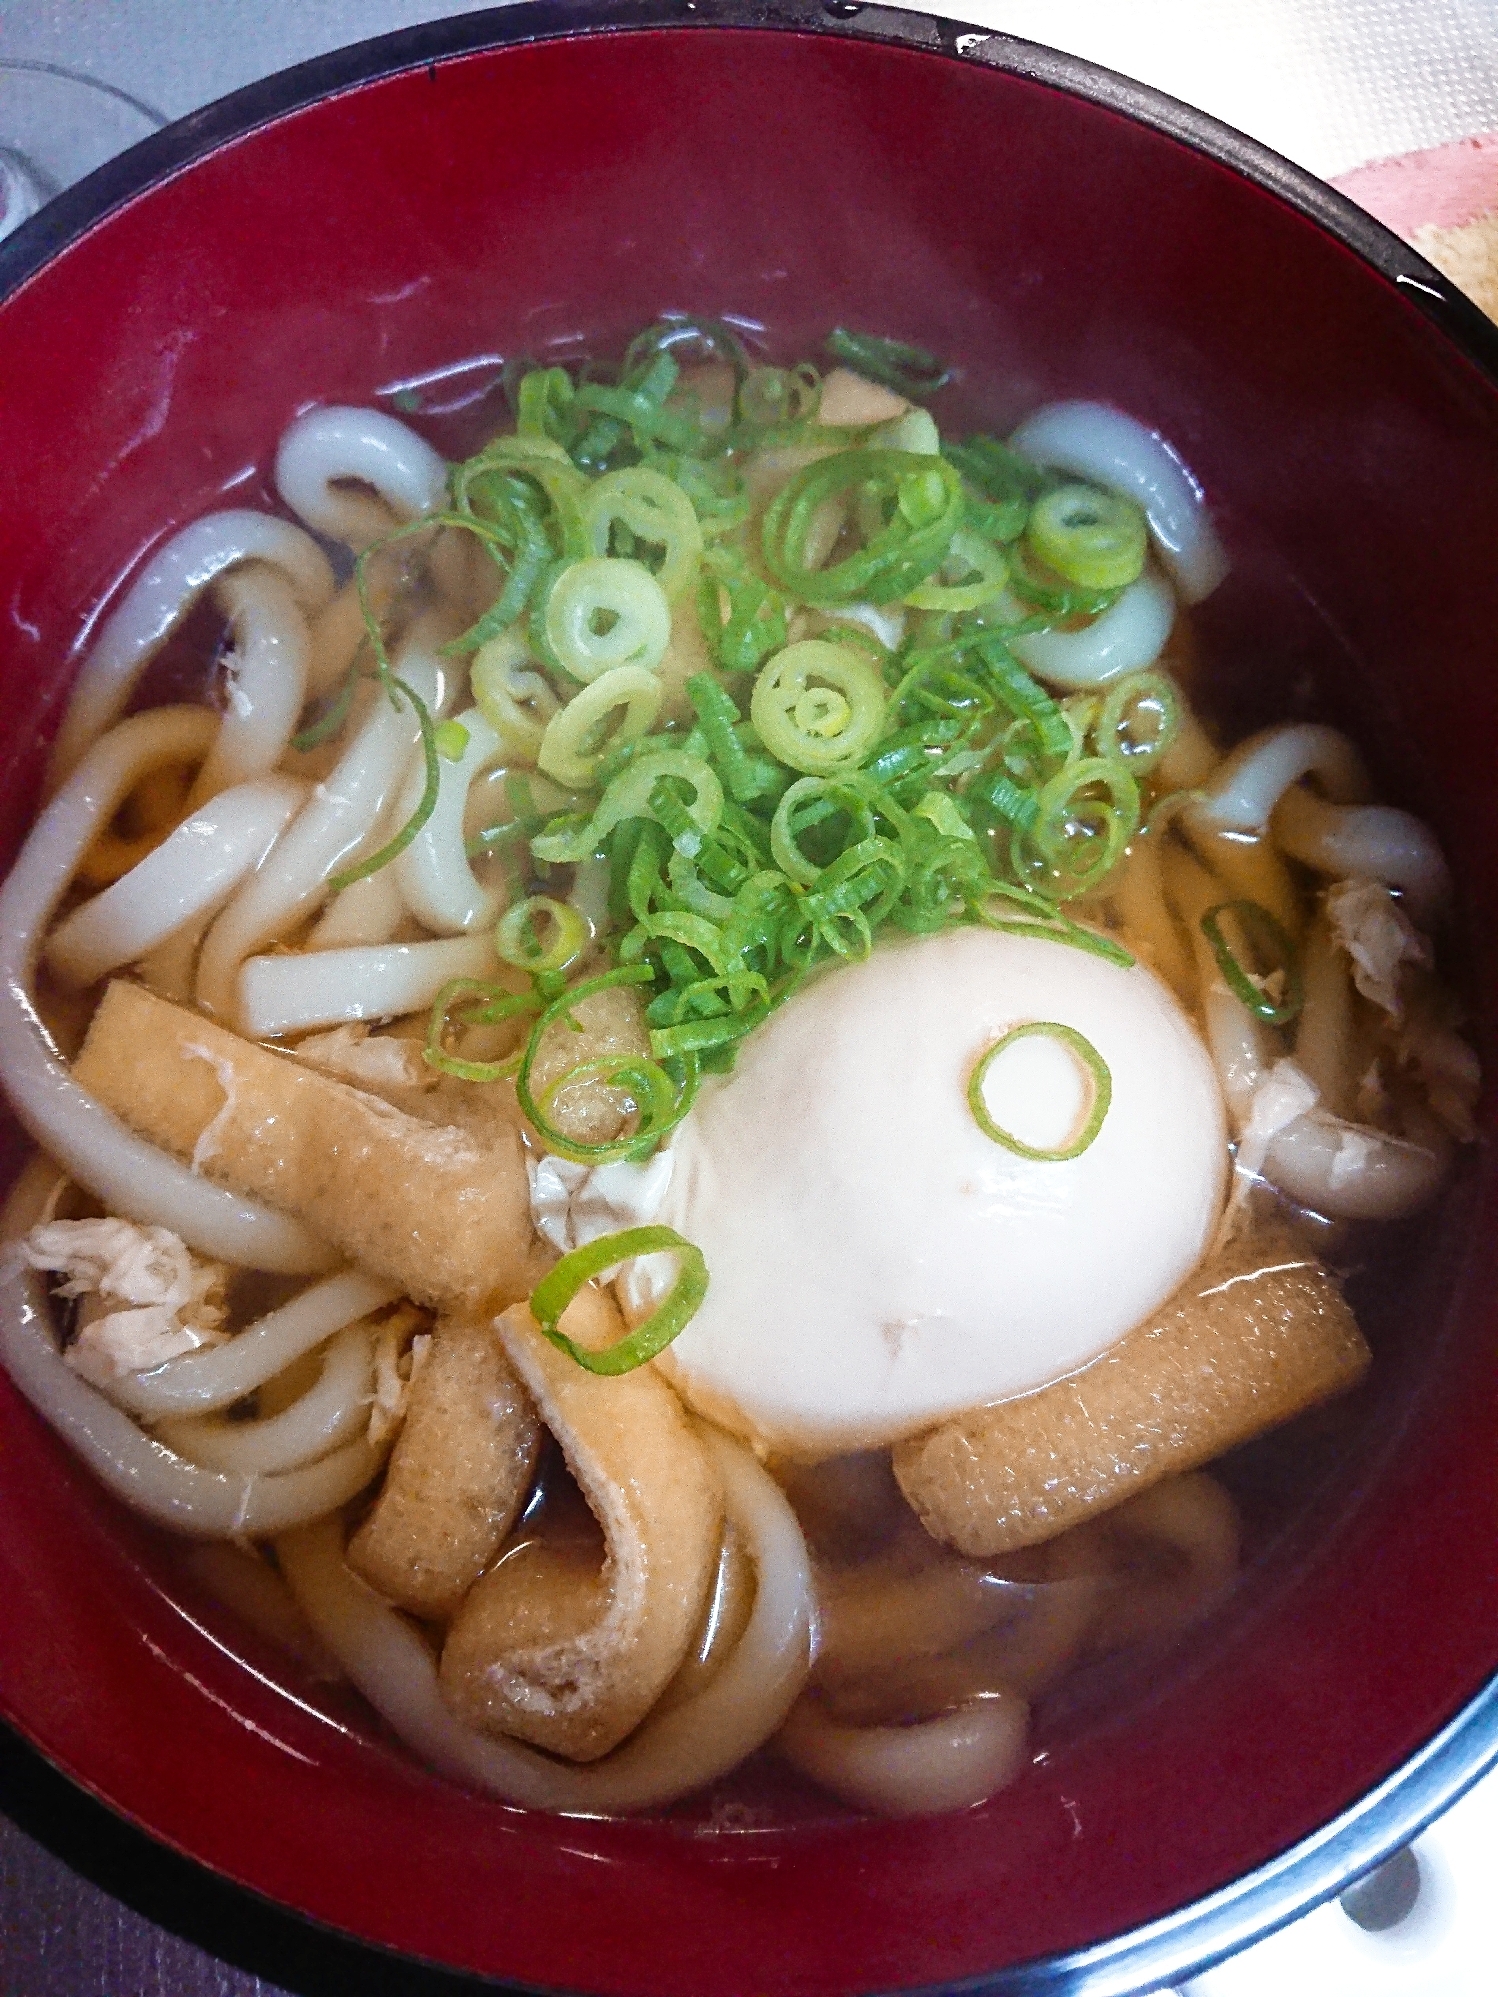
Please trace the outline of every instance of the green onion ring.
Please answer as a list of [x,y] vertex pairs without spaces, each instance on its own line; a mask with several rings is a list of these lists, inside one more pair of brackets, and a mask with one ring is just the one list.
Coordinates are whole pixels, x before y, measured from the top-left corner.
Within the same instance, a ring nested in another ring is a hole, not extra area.
[[[569,1016],[573,1007],[591,993],[616,986],[653,984],[656,973],[650,964],[630,964],[573,985],[552,1001],[537,1018],[523,1052],[515,1079],[518,1103],[550,1151],[578,1163],[595,1164],[649,1156],[659,1138],[685,1116],[695,1096],[698,1079],[697,1065],[688,1056],[682,1060],[682,1081],[674,1083],[655,1062],[639,1056],[616,1057],[607,1063],[586,1064],[591,1075],[607,1066],[612,1073],[630,1066],[653,1100],[641,1106],[641,1126],[630,1135],[600,1144],[581,1144],[569,1138],[552,1123],[545,1110],[561,1088],[580,1077],[580,1067],[566,1071],[545,1091],[545,1102],[538,1101],[529,1082],[544,1033],[557,1020]],[[658,1094],[654,1084],[658,1075],[672,1094],[669,1106]]]
[[[943,611],[965,611],[979,608],[1001,594],[1008,580],[1008,563],[1003,553],[992,541],[966,527],[959,527],[953,534],[943,570],[908,593],[903,601],[915,608]],[[948,582],[940,579],[945,569],[956,566],[975,580]]]
[[671,612],[661,585],[642,563],[603,555],[568,564],[556,576],[541,607],[539,633],[533,617],[532,628],[558,664],[577,681],[592,682],[611,669],[628,666],[654,671],[661,664],[671,637]]
[[[626,1229],[606,1235],[564,1256],[531,1295],[529,1307],[543,1336],[578,1364],[595,1375],[617,1376],[631,1371],[655,1357],[681,1332],[703,1303],[708,1287],[707,1265],[701,1250],[668,1227],[656,1225]],[[579,1345],[559,1329],[560,1318],[586,1282],[614,1265],[641,1255],[671,1252],[679,1257],[678,1277],[669,1294],[643,1322],[608,1348],[593,1352]]]
[[[1030,1021],[1010,1029],[984,1053],[974,1069],[968,1085],[967,1100],[974,1119],[988,1138],[1016,1155],[1035,1162],[1062,1162],[1074,1159],[1087,1150],[1098,1136],[1111,1104],[1112,1084],[1111,1072],[1093,1044],[1075,1028],[1056,1022]],[[1053,1150],[1030,1146],[997,1125],[988,1111],[981,1088],[993,1061],[1017,1040],[1034,1036],[1053,1038],[1069,1049],[1087,1072],[1092,1084],[1092,1102],[1079,1134],[1067,1145]]]
[[[1200,925],[1227,986],[1257,1019],[1274,1026],[1286,1026],[1298,1016],[1304,1001],[1303,981],[1297,951],[1290,937],[1274,915],[1258,903],[1247,899],[1219,903],[1202,916]],[[1271,999],[1238,960],[1222,929],[1221,919],[1224,915],[1234,916],[1244,932],[1248,947],[1277,962],[1285,977],[1285,997],[1277,1003]]]
[[953,371],[924,348],[887,338],[857,332],[837,326],[824,342],[827,351],[859,374],[912,399],[922,399],[937,392],[951,380]]
[[782,796],[773,815],[770,831],[771,854],[776,864],[790,880],[806,888],[814,885],[824,870],[800,851],[794,820],[798,810],[823,801],[830,809],[818,813],[816,822],[838,809],[849,814],[855,828],[850,843],[858,843],[874,835],[874,816],[861,792],[827,779],[808,775],[794,782]]
[[[762,550],[772,578],[806,603],[821,607],[858,601],[884,605],[898,600],[933,574],[945,559],[965,506],[960,475],[941,458],[889,449],[857,448],[817,460],[793,475],[771,502],[762,520]],[[879,521],[856,552],[829,566],[810,567],[806,559],[809,539],[823,504],[847,496],[867,526]]]
[[[642,666],[619,666],[603,673],[578,693],[547,722],[536,754],[537,768],[563,786],[577,791],[592,788],[606,745],[595,745],[595,737],[617,709],[624,711],[606,747],[611,748],[644,735],[657,715],[664,694],[659,677]],[[589,847],[571,857],[583,858]]]
[[814,638],[789,645],[769,660],[757,677],[751,698],[750,719],[766,749],[790,768],[816,777],[852,770],[875,745],[883,728],[888,698],[881,675],[870,661],[845,645]]
[[536,1010],[540,1001],[535,994],[512,994],[502,987],[479,980],[460,978],[445,982],[433,1000],[423,1060],[437,1071],[471,1082],[484,1083],[500,1080],[514,1073],[519,1057],[518,1053],[496,1062],[472,1062],[447,1053],[442,1044],[447,1014],[455,999],[464,994],[481,998],[483,1003],[472,1008],[465,1017],[464,1024],[497,1024]]
[[470,685],[473,701],[509,753],[533,762],[544,739],[546,727],[562,706],[553,688],[532,661],[523,631],[515,626],[486,642],[473,657],[470,669]]
[[[1153,768],[1170,744],[1179,726],[1181,708],[1178,693],[1167,675],[1151,668],[1118,679],[1106,690],[1093,725],[1093,738],[1099,755],[1119,760],[1133,773]],[[1137,732],[1141,717],[1153,723],[1153,732],[1141,742]]]
[[[545,896],[531,896],[509,908],[496,926],[495,949],[501,960],[535,974],[567,970],[585,952],[592,937],[589,925],[574,907]],[[543,944],[542,932],[550,929],[550,940]]]
[[1026,534],[1034,553],[1064,579],[1086,589],[1119,589],[1137,580],[1143,570],[1148,542],[1148,530],[1141,510],[1119,495],[1083,484],[1067,484],[1041,496],[1033,506]]
[[663,550],[662,564],[654,579],[668,601],[674,601],[693,578],[703,549],[702,529],[690,498],[675,481],[648,467],[634,467],[604,475],[591,486],[582,508],[583,519],[596,557],[609,557],[615,522],[621,523],[635,539]]

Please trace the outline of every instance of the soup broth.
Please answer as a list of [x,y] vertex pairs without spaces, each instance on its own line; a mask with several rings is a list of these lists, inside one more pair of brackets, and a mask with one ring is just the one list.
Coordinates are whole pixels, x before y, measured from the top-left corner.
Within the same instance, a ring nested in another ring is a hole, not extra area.
[[210,515],[155,551],[96,634],[54,751],[52,797],[4,893],[8,1000],[0,1072],[41,1150],[12,1200],[3,1354],[15,1380],[111,1488],[201,1541],[181,1569],[318,1680],[343,1676],[429,1766],[518,1804],[605,1814],[678,1803],[914,1814],[977,1803],[1253,1613],[1241,1580],[1306,1558],[1355,1449],[1407,1364],[1396,1336],[1426,1210],[1470,1133],[1477,1069],[1435,951],[1450,913],[1445,861],[1421,822],[1379,802],[1357,749],[1319,716],[1325,634],[1312,609],[1252,681],[1232,621],[1261,556],[1231,574],[1200,489],[1166,442],[1120,411],[1081,402],[1034,411],[1005,443],[943,417],[944,370],[920,350],[837,330],[822,365],[771,366],[729,324],[665,319],[609,368],[516,367],[496,408],[308,411],[280,442],[276,509]]

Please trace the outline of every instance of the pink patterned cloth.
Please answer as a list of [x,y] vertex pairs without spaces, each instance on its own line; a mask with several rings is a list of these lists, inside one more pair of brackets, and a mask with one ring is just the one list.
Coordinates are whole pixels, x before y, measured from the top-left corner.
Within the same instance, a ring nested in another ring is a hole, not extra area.
[[1335,178],[1332,184],[1407,240],[1423,227],[1454,228],[1498,208],[1498,132],[1488,132],[1436,147],[1366,164]]

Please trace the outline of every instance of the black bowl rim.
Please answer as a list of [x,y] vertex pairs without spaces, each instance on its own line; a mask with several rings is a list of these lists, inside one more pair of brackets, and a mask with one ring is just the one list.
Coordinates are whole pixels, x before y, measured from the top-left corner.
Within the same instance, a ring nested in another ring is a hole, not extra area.
[[[856,0],[513,0],[511,4],[399,30],[310,59],[223,97],[142,140],[69,188],[0,243],[0,303],[117,208],[248,132],[319,101],[402,72],[491,49],[604,33],[727,27],[834,36],[883,43],[999,69],[1119,112],[1236,171],[1302,214],[1380,273],[1498,387],[1498,326],[1417,252],[1332,186],[1211,115],[1093,62],[992,29]],[[1129,1997],[1196,1975],[1331,1899],[1415,1837],[1498,1762],[1497,1673],[1441,1731],[1334,1821],[1238,1881],[1139,1929],[1084,1948],[905,1993],[905,1997]]]

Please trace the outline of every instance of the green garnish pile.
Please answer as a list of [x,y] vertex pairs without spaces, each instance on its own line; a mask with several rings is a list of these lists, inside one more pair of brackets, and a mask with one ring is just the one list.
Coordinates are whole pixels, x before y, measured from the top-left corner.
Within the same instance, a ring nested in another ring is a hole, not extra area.
[[[579,1161],[642,1156],[686,1113],[703,1072],[730,1068],[737,1044],[827,962],[864,958],[882,930],[927,934],[964,922],[1042,936],[1128,962],[1126,952],[1067,913],[1067,903],[1098,890],[1140,824],[1142,780],[1175,731],[1178,704],[1168,677],[1149,670],[1058,701],[1018,660],[1012,640],[1101,613],[1142,571],[1147,546],[1142,516],[1117,496],[1056,478],[986,435],[947,441],[926,409],[853,429],[820,423],[818,370],[760,366],[724,324],[668,318],[637,336],[611,379],[545,366],[514,372],[515,429],[451,470],[449,509],[400,531],[403,536],[446,523],[474,536],[496,569],[497,600],[449,649],[472,660],[473,699],[513,757],[508,817],[470,842],[510,861],[518,889],[497,936],[501,958],[531,973],[530,992],[455,984],[438,997],[426,1057],[434,1066],[476,1081],[514,1072],[524,1107],[552,1150]],[[640,987],[651,1052],[595,1064],[588,1072],[629,1093],[638,1115],[628,1135],[605,1145],[572,1142],[549,1113],[575,1069],[537,1095],[530,1083],[540,1037],[584,995],[616,983]],[[837,330],[828,351],[912,399],[937,393],[948,372],[921,350]],[[427,757],[427,795],[399,837],[357,871],[373,871],[409,842],[434,807],[443,763],[464,747],[393,673],[371,609],[371,640],[379,676],[419,712]],[[530,1018],[526,1048],[510,1062],[469,1062],[448,1048],[451,1024]],[[577,866],[606,862],[608,922],[600,938],[569,902]],[[732,371],[732,400],[700,395],[702,362]],[[677,663],[692,622],[698,669],[682,677]]]

